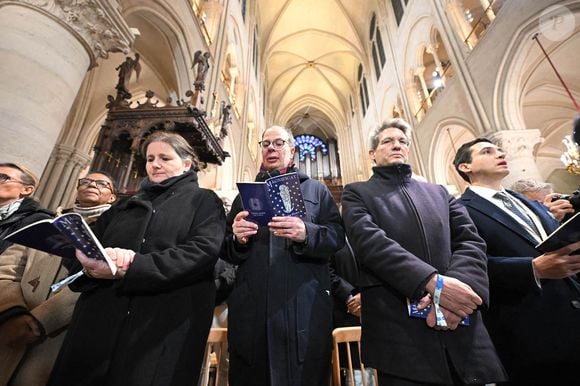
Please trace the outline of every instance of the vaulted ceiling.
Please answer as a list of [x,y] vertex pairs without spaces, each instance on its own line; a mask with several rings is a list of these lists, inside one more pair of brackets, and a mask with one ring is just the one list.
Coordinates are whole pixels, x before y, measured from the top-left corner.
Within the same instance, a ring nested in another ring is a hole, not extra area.
[[336,127],[346,126],[346,118],[350,111],[349,95],[356,96],[357,72],[359,63],[366,64],[368,35],[368,27],[374,1],[335,0],[263,0],[258,3],[259,32],[262,39],[262,65],[265,70],[271,112],[274,121],[285,124],[294,129],[295,134],[306,132],[324,137],[336,137]]

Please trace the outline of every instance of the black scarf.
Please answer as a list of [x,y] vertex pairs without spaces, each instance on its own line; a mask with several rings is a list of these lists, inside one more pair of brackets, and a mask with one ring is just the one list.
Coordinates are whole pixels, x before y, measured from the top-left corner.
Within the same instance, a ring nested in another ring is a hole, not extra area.
[[177,176],[171,177],[159,183],[155,183],[149,180],[148,178],[143,181],[140,188],[138,196],[152,200],[163,193],[176,184],[185,179],[189,179],[193,181],[193,182],[197,182],[197,176],[195,172],[191,170]]
[[295,172],[298,172],[298,170],[295,166],[293,161],[289,161],[291,162],[286,167],[279,169],[268,171],[262,164],[260,171],[257,175],[255,179],[256,182],[263,182],[269,178],[284,174]]

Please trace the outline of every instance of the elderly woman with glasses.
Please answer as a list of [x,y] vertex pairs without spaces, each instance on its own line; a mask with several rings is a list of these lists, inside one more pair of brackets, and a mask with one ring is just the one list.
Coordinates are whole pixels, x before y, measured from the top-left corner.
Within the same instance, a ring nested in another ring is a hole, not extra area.
[[[179,134],[156,132],[145,139],[141,151],[146,161],[147,178],[135,196],[120,201],[100,217],[94,227],[94,232],[118,267],[118,274],[113,274],[105,261],[91,260],[77,250],[77,256],[86,273],[70,285],[73,290],[81,292],[67,336],[47,385],[70,386],[84,385],[88,386],[195,385],[199,376],[206,343],[212,319],[215,297],[213,270],[224,237],[225,217],[222,203],[214,192],[199,187],[197,180],[197,158],[192,148]],[[102,185],[96,177],[89,177],[94,180],[87,183],[86,188]]]
[[73,212],[81,214],[87,223],[90,225],[94,224],[101,214],[110,208],[112,203],[116,201],[116,195],[112,178],[109,174],[103,171],[91,171],[84,178],[80,178],[77,183],[77,194],[75,203],[73,207],[63,211],[63,213]]

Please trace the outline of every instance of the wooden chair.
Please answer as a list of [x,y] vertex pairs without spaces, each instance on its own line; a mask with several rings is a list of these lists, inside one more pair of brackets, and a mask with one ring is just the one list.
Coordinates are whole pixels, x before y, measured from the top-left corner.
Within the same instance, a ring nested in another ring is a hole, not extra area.
[[[227,328],[211,328],[208,337],[205,354],[204,361],[202,365],[202,371],[198,385],[201,386],[209,386],[228,385],[227,376],[227,372],[223,371],[222,367],[227,360],[228,355],[227,348]],[[220,379],[221,375],[225,375],[225,379]]]
[[[358,351],[358,360],[359,366],[357,367],[361,372],[363,386],[367,386],[365,368],[360,357],[360,347],[361,329],[360,325],[355,327],[350,327],[337,328],[332,332],[333,337],[332,374],[332,381],[334,386],[341,386],[341,369],[339,349],[339,345],[342,344],[346,347],[346,354],[348,366],[346,377],[350,381],[350,385],[355,385],[354,369],[353,366],[351,347],[351,343],[357,344]],[[375,385],[378,385],[378,378],[376,370],[373,370]]]

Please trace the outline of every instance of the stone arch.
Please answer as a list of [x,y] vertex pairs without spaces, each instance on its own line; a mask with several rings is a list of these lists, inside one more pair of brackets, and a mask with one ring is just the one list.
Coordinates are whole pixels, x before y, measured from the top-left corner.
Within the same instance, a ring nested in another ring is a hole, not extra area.
[[461,194],[467,185],[455,170],[452,164],[457,148],[466,142],[476,138],[477,134],[477,130],[469,123],[461,119],[454,118],[446,120],[440,122],[435,130],[429,149],[428,170],[429,175],[427,177],[430,181],[447,186],[449,191],[454,195]]

